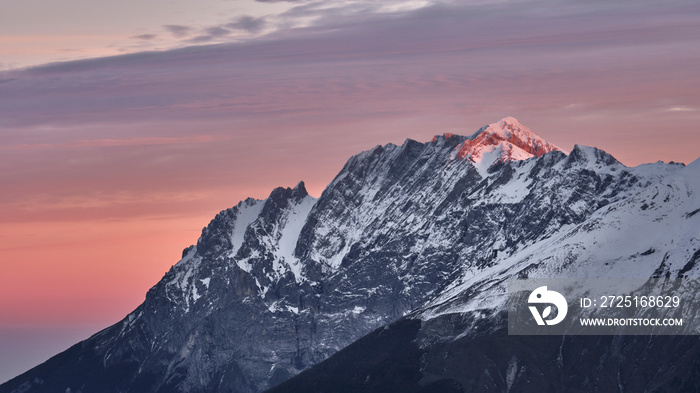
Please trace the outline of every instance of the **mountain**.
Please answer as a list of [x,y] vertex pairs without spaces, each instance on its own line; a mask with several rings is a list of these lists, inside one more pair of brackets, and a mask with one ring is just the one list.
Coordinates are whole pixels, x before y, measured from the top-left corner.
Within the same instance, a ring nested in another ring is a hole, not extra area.
[[[466,386],[451,362],[424,355],[447,356],[434,348],[448,348],[456,342],[481,352],[484,362],[495,360],[488,379],[477,366],[480,382],[507,388],[517,381],[499,385],[494,372],[519,373],[518,363],[503,370],[488,344],[472,332],[503,333],[503,280],[525,271],[535,275],[550,272],[598,277],[626,273],[695,275],[699,234],[698,161],[688,166],[659,163],[627,168],[602,150],[576,145],[568,155],[510,117],[468,136],[443,134],[426,143],[408,140],[400,146],[387,143],[352,157],[318,199],[309,196],[302,182],[293,188],[276,188],[266,200],[249,199],[219,213],[203,231],[196,244],[185,249],[181,260],[147,293],[145,302],[121,321],[1,386],[0,392],[212,392],[260,392],[289,380],[277,391],[305,391],[304,377],[318,382],[318,370],[328,370],[328,362],[351,372],[357,364],[385,371],[383,383],[409,382],[436,391]],[[398,360],[383,363],[382,351]],[[318,363],[320,367],[288,379]],[[367,362],[346,363],[358,356]],[[543,351],[558,347],[543,343]],[[506,353],[507,345],[500,343],[500,351]],[[344,387],[354,387],[352,377]],[[342,380],[342,373],[328,374]]]
[[[508,335],[507,284],[508,279],[528,277],[595,279],[610,284],[610,293],[624,293],[618,286],[627,281],[656,282],[656,287],[667,285],[680,277],[691,282],[690,290],[674,292],[690,303],[682,315],[688,322],[700,315],[698,290],[700,248],[700,158],[688,166],[658,163],[627,169],[600,150],[576,146],[568,157],[557,156],[557,162],[537,172],[538,161],[515,165],[525,176],[551,179],[576,167],[588,172],[592,179],[607,179],[612,175],[628,179],[627,191],[599,194],[606,202],[580,220],[574,220],[533,242],[525,241],[498,254],[483,268],[466,268],[439,294],[409,314],[370,333],[320,364],[272,389],[268,393],[325,392],[348,393],[511,392],[700,392],[700,341],[697,330],[688,335],[612,335],[578,336],[574,335],[524,336]],[[559,188],[558,192],[570,198],[578,198],[585,188]],[[572,210],[580,203],[570,199]],[[634,316],[644,316],[640,310]]]

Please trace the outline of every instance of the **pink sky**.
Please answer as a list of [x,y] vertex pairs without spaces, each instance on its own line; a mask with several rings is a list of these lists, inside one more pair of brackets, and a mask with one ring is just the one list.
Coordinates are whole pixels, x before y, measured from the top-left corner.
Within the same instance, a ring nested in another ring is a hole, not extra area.
[[[409,11],[356,10],[334,13],[309,6],[320,2],[285,4],[286,14],[268,20],[278,24],[266,34],[254,33],[249,40],[194,47],[183,38],[179,49],[131,54],[52,64],[0,72],[0,270],[0,371],[0,380],[7,379],[95,331],[118,321],[142,301],[146,293],[178,259],[182,249],[195,242],[202,228],[218,212],[247,197],[264,198],[276,186],[293,186],[302,179],[316,197],[350,156],[378,144],[401,143],[406,137],[428,142],[434,134],[449,132],[469,135],[482,126],[512,115],[545,139],[569,151],[575,143],[601,147],[629,166],[664,159],[688,163],[700,156],[700,5],[694,2],[586,2],[517,1],[497,3],[427,3],[419,7],[407,1]],[[311,15],[317,19],[307,27],[282,22]],[[190,30],[217,32],[213,20]],[[55,340],[33,340],[55,330]]]

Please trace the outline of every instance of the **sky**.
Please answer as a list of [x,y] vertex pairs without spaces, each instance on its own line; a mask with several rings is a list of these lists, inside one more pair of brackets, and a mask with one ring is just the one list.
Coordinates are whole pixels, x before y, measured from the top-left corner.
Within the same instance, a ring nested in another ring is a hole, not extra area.
[[302,179],[312,195],[318,196],[350,156],[379,144],[402,143],[407,137],[424,142],[445,132],[469,135],[482,126],[511,115],[550,142],[568,151],[576,144],[600,147],[629,166],[661,160],[690,163],[700,155],[700,4],[694,1],[449,1],[345,1],[164,0],[111,2],[99,0],[27,0],[0,4],[0,383],[13,377],[124,317],[144,300],[146,293],[181,256],[182,249],[194,243],[213,215],[247,197],[265,198],[275,186],[293,187]]

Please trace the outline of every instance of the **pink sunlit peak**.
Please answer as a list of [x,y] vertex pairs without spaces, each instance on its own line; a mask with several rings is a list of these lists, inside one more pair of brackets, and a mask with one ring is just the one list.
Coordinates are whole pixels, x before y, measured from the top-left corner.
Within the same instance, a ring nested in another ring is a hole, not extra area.
[[527,159],[533,157],[539,157],[546,153],[561,149],[545,140],[528,128],[523,125],[516,119],[512,117],[506,117],[496,122],[484,127],[468,138],[457,149],[456,157],[463,159],[468,159],[474,162],[480,162],[485,154],[494,152],[498,150],[500,152],[498,161],[503,162]]

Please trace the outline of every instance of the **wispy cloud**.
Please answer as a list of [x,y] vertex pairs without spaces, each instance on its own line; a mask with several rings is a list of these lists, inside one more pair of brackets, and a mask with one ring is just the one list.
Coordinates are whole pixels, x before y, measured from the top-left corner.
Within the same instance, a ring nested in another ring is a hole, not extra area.
[[91,195],[67,195],[58,197],[54,195],[47,195],[29,196],[24,200],[4,205],[7,207],[29,211],[63,210],[117,208],[129,205],[139,205],[155,203],[185,203],[195,201],[200,201],[212,196],[210,191],[203,191],[192,190],[178,192],[150,191],[146,192],[118,191],[108,193],[102,192],[96,192]]
[[152,40],[158,37],[154,34],[142,34],[140,35],[133,36],[130,38],[141,40]]
[[257,33],[261,31],[266,25],[266,21],[264,17],[260,17],[256,18],[248,15],[245,15],[237,18],[232,22],[225,24],[227,28],[246,31],[250,33]]
[[218,26],[214,26],[216,27],[211,27],[206,29],[207,34],[214,37],[225,36],[231,34],[231,31],[222,27]]
[[[253,17],[248,15],[244,15],[234,19],[233,21],[213,26],[207,27],[198,31],[200,34],[185,40],[185,42],[197,44],[200,43],[209,43],[214,41],[223,42],[234,40],[243,41],[247,38],[254,38],[265,29],[268,25],[265,17]],[[273,27],[271,31],[276,30]]]
[[202,135],[195,135],[184,137],[138,137],[119,139],[97,139],[58,143],[44,143],[0,146],[0,151],[5,150],[30,150],[45,149],[68,148],[125,147],[143,146],[166,145],[205,143],[230,139],[224,136]]
[[[369,0],[340,1],[316,0],[255,0],[261,3],[277,3],[291,5],[284,11],[260,16],[238,15],[220,23],[206,26],[166,25],[162,26],[176,41],[169,43],[172,49],[185,45],[242,42],[250,41],[260,37],[291,29],[314,26],[324,26],[330,28],[335,28],[337,24],[343,24],[355,17],[360,17],[366,20],[379,15],[394,14],[399,14],[431,6],[436,0],[387,0],[380,2]],[[146,42],[152,41],[156,38],[160,38],[156,33],[138,35],[130,37]],[[143,49],[143,47],[133,47],[132,49],[121,48],[125,51],[130,52],[134,49]],[[153,42],[152,46],[164,44],[160,39],[157,43]]]
[[199,35],[191,38],[186,41],[189,43],[195,43],[193,44],[202,43],[207,43],[213,41],[215,37],[211,35],[205,34],[203,35]]
[[669,112],[696,112],[699,110],[696,108],[694,108],[686,106],[674,106],[676,107],[671,107],[666,110]]
[[188,26],[180,25],[164,25],[163,28],[169,32],[174,36],[178,38],[180,38],[189,35],[192,30],[192,28]]
[[232,31],[220,26],[215,26],[204,29],[204,34],[199,35],[189,39],[186,41],[193,43],[203,43],[210,42],[217,39],[231,35]]

